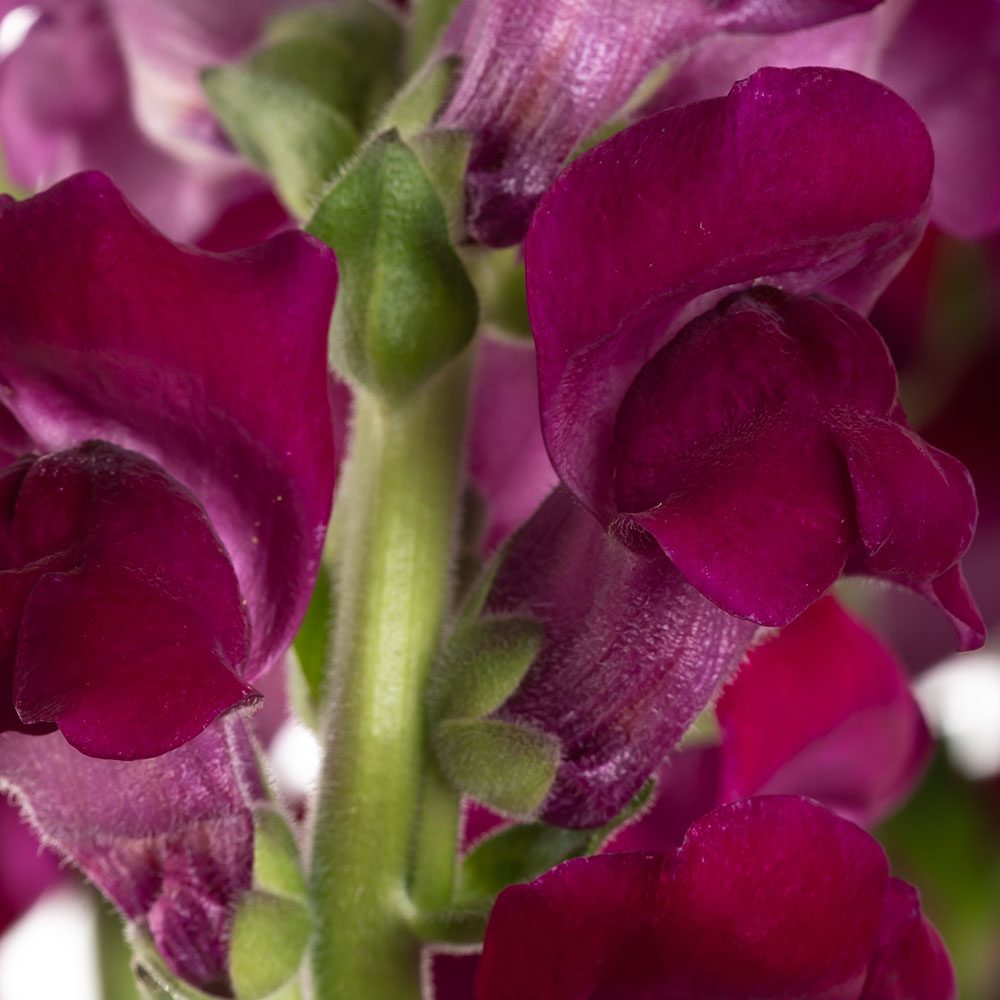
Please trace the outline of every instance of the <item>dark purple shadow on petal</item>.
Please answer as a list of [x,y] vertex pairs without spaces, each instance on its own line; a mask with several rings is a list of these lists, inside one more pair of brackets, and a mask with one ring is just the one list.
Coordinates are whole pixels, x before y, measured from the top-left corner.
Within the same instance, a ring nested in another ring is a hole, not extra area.
[[757,627],[733,618],[700,596],[656,548],[638,554],[608,532],[562,488],[553,493],[511,543],[486,606],[488,614],[527,616],[540,620],[546,630],[544,647],[519,687],[498,712],[499,717],[545,731],[561,740],[563,755],[556,781],[540,813],[546,821],[569,827],[600,826],[623,807],[705,707],[720,684],[740,660]]

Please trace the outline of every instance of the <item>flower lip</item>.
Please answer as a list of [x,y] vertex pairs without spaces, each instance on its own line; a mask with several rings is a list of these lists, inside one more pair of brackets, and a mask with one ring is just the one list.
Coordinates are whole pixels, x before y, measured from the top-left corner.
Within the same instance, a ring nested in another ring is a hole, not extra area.
[[[730,613],[772,626],[787,624],[830,588],[846,567],[920,588],[951,572],[972,540],[977,505],[968,472],[954,459],[924,444],[907,426],[899,404],[895,373],[885,345],[873,327],[847,307],[760,286],[729,298],[685,327],[645,365],[625,395],[615,424],[614,481],[618,510],[649,532],[697,590]],[[964,609],[939,598],[956,620],[964,617]]]
[[5,727],[36,732],[55,724],[76,748],[91,756],[128,759],[157,756],[194,737],[222,712],[260,700],[256,692],[240,679],[249,651],[249,626],[233,567],[198,502],[150,459],[106,443],[90,441],[73,450],[17,462],[0,476],[7,510],[2,527],[0,589],[3,599],[3,642],[0,651],[0,674],[9,693],[3,712]]

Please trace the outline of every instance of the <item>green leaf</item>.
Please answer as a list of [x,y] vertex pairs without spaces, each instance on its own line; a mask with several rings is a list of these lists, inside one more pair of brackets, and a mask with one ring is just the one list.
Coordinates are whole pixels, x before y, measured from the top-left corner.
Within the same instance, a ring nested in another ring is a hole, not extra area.
[[298,973],[312,932],[312,920],[308,908],[297,901],[260,892],[251,892],[244,896],[237,908],[233,925],[230,949],[230,967],[232,983],[238,1000],[265,1000],[286,987]]
[[502,812],[517,815],[529,815],[541,805],[554,780],[560,759],[559,741],[545,733],[500,720],[488,719],[450,719],[439,724],[434,731],[434,744],[441,770],[457,789]]
[[515,691],[540,650],[544,637],[544,631],[540,623],[532,619],[492,617],[478,620],[458,628],[450,639],[434,672],[428,695],[429,712],[432,721],[447,719],[475,719],[493,712]]
[[408,143],[423,167],[444,208],[450,239],[455,245],[465,241],[465,179],[471,147],[471,139],[468,133],[456,130],[437,129],[415,135]]
[[481,841],[466,857],[460,866],[456,894],[456,907],[461,908],[488,907],[499,893],[509,885],[531,881],[559,863],[573,858],[596,853],[611,835],[645,808],[653,795],[654,781],[646,784],[621,813],[604,826],[589,830],[564,829],[540,823],[511,827]]
[[399,401],[461,354],[476,330],[478,309],[475,292],[462,263],[451,244],[445,211],[431,181],[413,152],[393,130],[376,138],[364,149],[322,201],[307,229],[336,250],[341,278],[332,324],[331,361],[340,372],[384,397]]
[[274,808],[264,807],[255,811],[254,868],[254,886],[269,893],[302,901],[307,899],[306,884],[302,873],[299,853],[294,834],[284,817]]

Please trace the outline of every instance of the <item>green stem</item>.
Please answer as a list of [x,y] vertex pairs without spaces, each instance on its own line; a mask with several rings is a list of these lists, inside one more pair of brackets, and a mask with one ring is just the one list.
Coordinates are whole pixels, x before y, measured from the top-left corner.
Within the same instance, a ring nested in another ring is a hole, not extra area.
[[336,616],[325,732],[325,758],[318,794],[312,850],[312,893],[318,927],[312,954],[315,1000],[415,1000],[420,997],[420,947],[408,920],[413,908],[409,895],[427,743],[424,714],[426,680],[448,608],[464,431],[469,362],[463,358],[403,404],[393,408],[360,391],[356,397],[351,453],[338,490]]
[[410,73],[415,72],[432,52],[436,43],[447,26],[460,0],[419,0],[412,13],[409,37],[408,66]]
[[414,904],[418,911],[426,912],[443,911],[451,908],[454,893],[457,858],[460,811],[460,797],[441,773],[433,757],[429,752],[421,791],[422,795],[415,846],[415,856],[411,895]]

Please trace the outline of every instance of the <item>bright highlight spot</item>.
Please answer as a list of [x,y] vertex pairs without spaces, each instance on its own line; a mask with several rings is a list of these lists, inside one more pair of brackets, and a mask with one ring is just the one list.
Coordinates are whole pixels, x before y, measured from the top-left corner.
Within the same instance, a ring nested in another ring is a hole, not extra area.
[[931,670],[916,682],[914,692],[931,726],[944,740],[954,765],[969,778],[981,779],[1000,773],[1000,657],[996,653],[985,652],[976,654],[963,654],[948,660]]
[[285,723],[274,738],[270,753],[271,763],[280,789],[291,799],[304,797],[314,788],[319,775],[321,760],[321,749],[318,741],[310,729],[297,721],[292,720]]
[[21,46],[28,32],[41,15],[41,11],[34,6],[26,5],[13,9],[0,20],[0,58],[8,56]]
[[0,939],[0,997],[7,1000],[101,1000],[96,955],[96,937],[95,916],[90,899],[81,890],[64,888],[48,893]]

